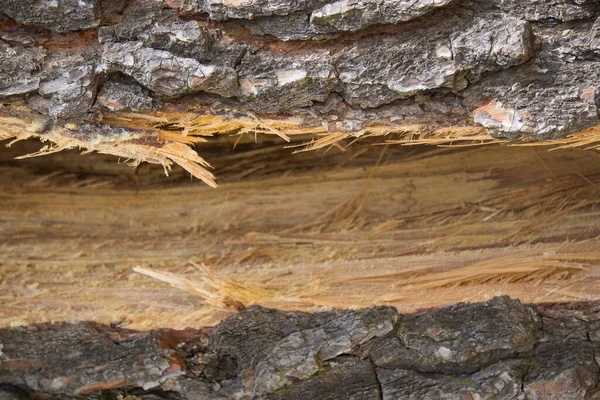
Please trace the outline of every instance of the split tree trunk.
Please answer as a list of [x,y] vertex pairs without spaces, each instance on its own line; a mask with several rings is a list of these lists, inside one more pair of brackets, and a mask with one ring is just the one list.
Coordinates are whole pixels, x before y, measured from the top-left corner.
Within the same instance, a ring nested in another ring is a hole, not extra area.
[[[354,163],[360,152],[330,165],[334,174],[321,180],[331,197],[320,197],[311,158],[298,158],[309,173],[291,174],[287,159],[265,155],[274,149],[244,146],[248,153],[219,160],[221,143],[246,144],[254,139],[303,143],[310,149],[338,147],[346,140],[382,137],[387,143],[479,144],[517,138],[553,140],[568,146],[593,145],[598,141],[600,6],[595,0],[514,1],[510,0],[373,1],[92,0],[36,1],[0,0],[0,139],[35,138],[53,143],[33,156],[76,147],[170,168],[174,162],[212,187],[217,185],[208,163],[191,148],[192,144],[226,176],[285,172],[280,180],[228,187],[233,201],[221,207],[234,229],[214,213],[222,204],[192,210],[198,191],[158,191],[128,204],[119,191],[89,191],[97,182],[82,180],[87,190],[69,190],[49,169],[54,160],[35,171],[35,164],[3,164],[3,202],[3,324],[31,323],[30,300],[49,288],[31,277],[62,275],[53,284],[79,279],[77,290],[95,286],[88,269],[81,277],[75,265],[96,271],[111,270],[110,261],[126,266],[103,282],[111,288],[126,280],[133,259],[159,264],[193,257],[192,245],[207,245],[197,231],[215,233],[205,254],[232,267],[249,259],[293,260],[306,264],[307,245],[315,268],[247,270],[248,281],[213,279],[224,288],[234,288],[211,305],[239,308],[257,302],[292,308],[381,303],[422,307],[416,295],[445,299],[424,305],[487,297],[520,284],[519,298],[535,292],[533,300],[542,301],[557,295],[596,299],[598,278],[597,167],[576,150],[559,153],[550,165],[535,151],[519,149],[450,151],[439,155],[403,153],[414,158],[400,167],[379,154],[368,174],[359,174],[366,162]],[[444,398],[595,398],[598,394],[598,304],[537,308],[499,297],[489,302],[413,315],[399,315],[392,307],[306,314],[253,307],[221,323],[214,329],[141,333],[95,323],[33,325],[0,329],[0,397],[8,399],[139,396],[143,398]],[[289,203],[271,205],[282,217],[269,221],[263,205],[279,195]],[[158,198],[175,204],[168,215],[155,216]],[[108,233],[96,222],[117,210]],[[112,293],[98,302],[100,309],[119,303]],[[191,215],[214,226],[177,223]],[[337,258],[347,263],[344,277],[330,260]],[[126,224],[117,211],[122,208],[134,215]],[[37,309],[32,320],[55,319]],[[289,283],[311,282],[312,293]],[[57,304],[57,297],[43,296],[39,304]],[[247,256],[227,258],[249,244]],[[336,279],[318,281],[329,267]],[[224,243],[231,246],[223,255],[213,250]],[[126,322],[131,308],[116,308]],[[177,323],[155,316],[150,326],[161,320],[172,327]],[[236,227],[234,215],[247,218]],[[78,225],[69,227],[69,214]]]

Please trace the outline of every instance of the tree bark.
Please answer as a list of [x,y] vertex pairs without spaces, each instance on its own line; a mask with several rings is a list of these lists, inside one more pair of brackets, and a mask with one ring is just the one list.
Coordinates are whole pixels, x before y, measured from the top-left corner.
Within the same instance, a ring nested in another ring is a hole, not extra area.
[[[52,144],[28,156],[79,148],[170,168],[176,164],[214,188],[217,184],[207,162],[191,145],[215,152],[220,142],[257,140],[258,134],[280,142],[304,142],[309,150],[337,146],[341,140],[383,137],[390,143],[479,144],[519,138],[546,141],[557,139],[564,145],[597,147],[600,61],[600,4],[595,0],[409,0],[309,0],[297,1],[267,0],[0,0],[0,140],[35,138]],[[211,328],[179,331],[164,329],[146,333],[93,322],[38,324],[0,329],[0,400],[9,399],[333,399],[460,398],[471,399],[589,399],[599,397],[600,326],[597,303],[533,306],[500,296],[485,303],[465,304],[414,314],[400,314],[392,307],[314,312],[283,311],[253,306]],[[528,159],[516,157],[511,169],[491,170],[511,158],[498,152],[493,164],[482,152],[449,154],[457,170],[442,176],[428,157],[417,156],[414,164],[421,180],[398,178],[399,169],[386,169],[384,194],[407,207],[395,214],[373,205],[369,212],[380,215],[370,237],[363,235],[369,223],[359,218],[374,172],[367,177],[343,171],[330,186],[331,204],[309,202],[320,212],[311,220],[308,206],[289,211],[279,205],[273,207],[286,216],[276,228],[257,232],[244,228],[245,240],[295,248],[283,256],[307,257],[301,246],[315,245],[315,252],[375,254],[372,238],[394,229],[398,236],[380,245],[392,259],[416,252],[414,269],[364,272],[352,264],[339,285],[361,283],[353,295],[368,293],[368,284],[381,282],[461,293],[471,284],[568,280],[597,260],[597,187],[579,156],[577,168],[555,173],[533,152],[551,178],[522,178]],[[19,184],[0,195],[10,205],[3,228],[26,231],[21,236],[4,233],[2,260],[15,263],[26,240],[55,240],[64,217],[39,222],[39,215],[27,216],[34,196]],[[93,219],[108,211],[105,204],[89,212],[84,201],[73,203],[73,193],[47,191],[38,208]],[[320,192],[313,182],[284,181],[272,186],[295,202]],[[167,222],[189,215],[178,203],[157,229],[140,224],[141,237],[161,246]],[[95,234],[77,238],[92,254],[109,242],[98,243],[94,224],[78,226]],[[236,210],[265,199],[242,188],[232,202]],[[423,267],[422,249],[438,249],[448,264]],[[128,205],[145,223],[144,204],[155,213],[158,195]],[[362,245],[328,244],[340,232],[365,238]],[[596,290],[597,273],[593,270],[573,283]],[[248,303],[221,295],[216,304],[242,310]],[[360,182],[349,197],[336,188],[337,181]],[[461,156],[471,154],[479,161],[477,171],[463,169]],[[498,252],[504,248],[509,270],[498,270]],[[459,184],[443,193],[428,190],[433,186],[448,187],[451,178]],[[237,282],[224,281],[241,293],[255,293]],[[129,207],[119,193],[111,211]],[[423,233],[440,217],[438,236]],[[197,204],[196,193],[183,191],[181,199]],[[92,260],[81,247],[70,259]],[[290,294],[277,289],[264,297],[281,299]],[[523,183],[516,190],[502,191],[511,179]],[[383,304],[398,301],[396,292],[381,296]],[[27,294],[37,294],[38,282],[24,284]],[[107,193],[82,194],[93,204]],[[173,239],[194,240],[194,228]],[[127,252],[135,245],[119,243],[112,250]],[[471,263],[457,273],[451,270],[469,257]],[[8,166],[8,177],[19,176],[19,167]],[[393,252],[400,239],[413,244]],[[557,160],[566,161],[575,153],[564,153]],[[487,222],[501,215],[491,231]],[[488,257],[469,251],[485,248]],[[114,225],[119,229],[126,225],[121,217]],[[452,262],[450,251],[461,252]]]
[[262,132],[290,140],[297,135],[323,135],[320,144],[335,142],[334,138],[394,135],[474,140],[523,137],[541,140],[556,139],[598,124],[598,76],[600,72],[597,7],[595,0],[537,1],[526,3],[511,0],[365,1],[356,4],[345,0],[266,1],[180,0],[97,0],[49,2],[2,0],[0,86],[2,126],[0,137],[35,137],[56,143],[57,149],[78,147],[170,166],[174,161],[210,185],[216,184],[203,159],[184,146],[207,135]]
[[465,304],[414,314],[398,314],[394,308],[380,307],[356,311],[333,310],[314,313],[286,312],[253,306],[210,329],[177,331],[161,330],[143,333],[92,323],[59,323],[0,329],[0,395],[2,399],[59,399],[82,398],[120,399],[349,399],[442,399],[593,399],[599,394],[600,306],[597,302],[539,306],[524,305],[507,297],[498,297],[484,303]]

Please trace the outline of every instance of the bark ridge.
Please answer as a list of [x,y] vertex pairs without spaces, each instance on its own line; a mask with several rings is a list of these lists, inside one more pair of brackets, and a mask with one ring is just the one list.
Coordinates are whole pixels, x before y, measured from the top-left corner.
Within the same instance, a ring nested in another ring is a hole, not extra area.
[[438,399],[592,399],[600,393],[600,307],[596,302],[540,306],[522,304],[507,297],[498,297],[483,303],[459,304],[446,308],[412,314],[400,314],[390,306],[359,310],[332,310],[313,313],[280,311],[253,306],[211,328],[200,330],[138,332],[88,322],[44,324],[0,329],[0,399],[68,399],[72,398],[133,399]]

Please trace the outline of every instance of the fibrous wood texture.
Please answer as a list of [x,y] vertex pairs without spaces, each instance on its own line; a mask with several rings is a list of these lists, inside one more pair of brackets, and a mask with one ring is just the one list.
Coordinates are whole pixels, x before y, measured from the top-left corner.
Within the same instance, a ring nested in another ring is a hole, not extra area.
[[182,399],[425,399],[594,399],[599,395],[600,313],[599,303],[569,304],[541,307],[522,304],[506,297],[497,297],[485,303],[461,304],[448,308],[414,314],[401,314],[387,306],[355,311],[332,310],[315,313],[288,312],[252,307],[224,321],[213,329],[176,331],[161,330],[144,333],[93,323],[59,323],[0,329],[0,396],[3,400],[92,398],[137,400]]
[[[166,399],[591,399],[600,396],[599,386],[600,170],[596,151],[599,147],[600,2],[593,0],[299,0],[0,0],[0,139],[12,147],[0,153],[0,400],[98,398],[103,400]],[[133,171],[100,155],[85,158],[67,149],[115,155],[140,168]],[[499,293],[536,303],[582,300],[587,304],[524,305]],[[459,302],[490,301],[410,314],[400,314]],[[407,148],[422,143],[451,148]],[[190,174],[213,188],[189,181]],[[156,170],[173,173],[168,181]],[[145,332],[129,329],[169,328]]]
[[[20,142],[9,149],[0,163],[0,265],[0,324],[6,326],[46,321],[91,320],[107,323],[118,322],[133,329],[202,327],[216,323],[233,311],[237,302],[286,309],[312,310],[318,306],[353,307],[392,305],[405,312],[462,301],[481,301],[497,294],[508,294],[528,302],[596,300],[600,298],[599,205],[600,166],[598,153],[576,149],[550,151],[546,148],[496,145],[464,148],[431,148],[396,146],[351,146],[345,151],[294,153],[276,144],[240,145],[232,151],[233,142],[212,148],[210,161],[221,171],[221,185],[216,190],[191,181],[184,170],[176,169],[166,178],[159,167],[142,166],[137,173],[109,157],[68,152],[18,161],[13,155],[32,153],[40,146],[35,142]],[[191,281],[190,291],[179,289],[131,270],[137,266]]]

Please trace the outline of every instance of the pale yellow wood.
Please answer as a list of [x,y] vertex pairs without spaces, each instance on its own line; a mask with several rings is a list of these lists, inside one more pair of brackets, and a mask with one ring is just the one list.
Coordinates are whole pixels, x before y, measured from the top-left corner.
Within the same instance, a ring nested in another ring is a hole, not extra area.
[[[161,167],[141,166],[138,189],[133,170],[109,157],[70,152],[14,162],[11,157],[30,151],[35,144],[25,142],[0,153],[0,326],[48,320],[92,319],[103,322],[126,320],[132,328],[206,326],[226,316],[228,312],[203,305],[202,298],[131,270],[137,265],[176,274],[204,285],[232,282],[242,285],[244,303],[253,292],[257,303],[286,309],[331,306],[348,307],[390,303],[404,312],[463,301],[482,300],[501,293],[534,302],[600,299],[600,158],[597,152],[572,149],[548,152],[546,148],[497,145],[456,149],[450,148],[386,146],[351,146],[345,153],[337,149],[297,154],[280,146],[254,149],[223,147],[203,149],[202,154],[214,166],[220,187],[212,190],[177,169],[170,178],[163,177]],[[189,263],[190,259],[207,266],[213,277]]]

